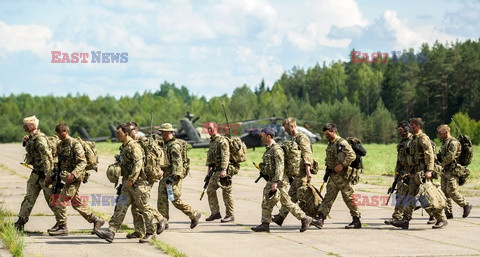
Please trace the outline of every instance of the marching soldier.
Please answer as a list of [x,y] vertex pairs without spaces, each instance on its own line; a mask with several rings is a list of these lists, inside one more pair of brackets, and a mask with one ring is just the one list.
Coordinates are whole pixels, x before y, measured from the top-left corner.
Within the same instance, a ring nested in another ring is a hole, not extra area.
[[[94,231],[99,229],[105,222],[104,220],[94,214],[91,210],[86,207],[79,196],[79,188],[82,182],[86,172],[85,170],[87,163],[83,146],[80,142],[69,135],[69,128],[66,123],[61,123],[56,125],[55,130],[60,140],[61,140],[57,146],[58,160],[58,166],[61,173],[60,175],[61,179],[65,184],[60,194],[60,201],[70,201],[73,208],[78,212],[90,223],[94,223]],[[62,235],[68,235],[68,230],[65,222],[59,225],[57,230],[51,231],[48,234],[57,236]],[[46,183],[51,183],[51,178],[55,175],[51,170],[46,178]]]
[[[293,203],[296,203],[300,197],[298,194],[298,189],[306,186],[307,182],[311,181],[312,175],[310,169],[312,165],[313,161],[312,146],[309,138],[303,133],[297,131],[297,127],[296,120],[292,117],[291,117],[284,120],[282,124],[288,134],[292,136],[292,140],[296,142],[300,149],[301,153],[300,169],[297,176],[294,177],[289,189],[288,193]],[[286,207],[282,206],[279,211],[279,214],[273,216],[273,220],[277,225],[282,226],[284,220],[287,216],[289,212]]]
[[[164,172],[163,179],[159,182],[157,207],[162,216],[169,220],[169,207],[167,190],[166,188],[167,184],[172,186],[174,199],[171,201],[174,207],[180,210],[191,219],[190,229],[194,229],[197,225],[201,216],[200,212],[193,210],[190,205],[183,202],[181,198],[181,194],[182,182],[185,175],[184,156],[186,149],[183,150],[179,140],[173,137],[173,126],[169,123],[165,123],[160,126],[160,130],[165,143],[167,157],[170,165],[163,169]],[[168,222],[165,227],[168,228]]]
[[[207,126],[208,133],[210,134],[211,138],[207,155],[206,165],[208,168],[207,173],[213,172],[210,178],[207,189],[208,200],[211,214],[205,221],[212,221],[220,218],[222,223],[234,221],[234,203],[232,191],[232,185],[231,181],[233,174],[232,169],[239,169],[236,166],[229,163],[230,157],[230,152],[228,140],[225,137],[218,134],[218,125],[214,123],[208,123]],[[223,199],[226,210],[226,216],[223,218],[221,217],[217,195],[217,190],[220,186],[222,190]]]
[[148,183],[146,174],[143,170],[144,166],[143,161],[144,156],[141,146],[133,139],[129,135],[131,131],[129,124],[123,124],[118,126],[116,131],[117,139],[123,144],[120,148],[121,162],[121,172],[123,179],[123,185],[119,199],[127,199],[127,203],[118,203],[114,213],[109,223],[109,228],[106,230],[96,230],[95,234],[99,237],[111,243],[113,240],[117,231],[124,219],[129,206],[131,205],[141,213],[146,227],[146,235],[138,242],[145,243],[149,242],[155,238],[156,221],[153,214],[154,207],[148,203],[151,188]]
[[52,188],[51,183],[46,183],[46,174],[49,174],[53,168],[54,161],[51,150],[46,137],[38,128],[39,120],[34,116],[24,118],[23,123],[24,123],[23,128],[28,134],[23,139],[23,144],[27,152],[25,158],[25,163],[33,166],[33,169],[27,182],[26,190],[26,194],[22,202],[18,216],[18,220],[14,223],[17,230],[23,230],[24,226],[27,222],[40,192],[42,190],[47,204],[55,215],[56,223],[48,232],[57,230],[60,225],[65,227],[66,221],[66,206],[51,204],[52,194]]
[[353,198],[354,190],[352,182],[349,178],[352,171],[350,164],[355,160],[356,156],[354,151],[348,142],[344,139],[337,135],[337,129],[336,125],[332,123],[328,123],[323,128],[323,132],[328,141],[328,145],[326,149],[326,172],[329,173],[329,179],[327,183],[327,190],[323,201],[319,208],[319,218],[313,224],[319,228],[323,228],[324,220],[328,215],[340,190],[344,201],[350,211],[353,221],[344,228],[349,229],[357,229],[361,228],[361,222],[360,220],[361,214],[357,205]]
[[[413,136],[409,149],[409,154],[408,158],[411,158],[413,165],[410,176],[410,181],[409,181],[407,197],[414,200],[419,191],[422,181],[421,177],[425,177],[426,181],[432,179],[432,173],[434,170],[434,163],[435,159],[434,152],[430,139],[427,135],[422,132],[422,130],[424,123],[421,118],[412,118],[410,121],[410,131],[412,132]],[[415,207],[415,201],[404,201],[405,203],[403,207],[403,220],[393,220],[391,224],[396,227],[400,227],[403,229],[409,229],[409,222],[412,218],[412,214]],[[441,228],[447,225],[448,223],[444,214],[443,215],[443,210],[433,209],[427,211],[431,216],[431,217],[436,219],[436,223],[431,227],[435,229]]]
[[[133,218],[134,232],[127,234],[126,237],[130,239],[137,238],[142,238],[146,235],[144,219],[138,208],[135,208],[132,204],[131,211]],[[163,232],[166,221],[163,217],[158,211],[158,210],[152,207],[151,211],[155,218],[157,222],[157,234]],[[131,131],[129,136],[134,140],[138,141],[139,140],[148,140],[144,137],[140,138],[138,136],[138,124],[133,121],[127,123],[130,127]],[[159,178],[164,174],[160,170]],[[151,186],[149,184],[150,189],[147,189],[150,195]]]
[[439,154],[441,164],[443,171],[441,178],[441,188],[447,199],[447,205],[445,212],[447,219],[453,219],[453,214],[452,209],[453,205],[452,200],[456,202],[459,206],[463,208],[463,213],[462,217],[464,218],[468,217],[473,206],[465,200],[458,190],[458,178],[454,172],[457,167],[459,158],[461,151],[461,143],[450,135],[450,127],[444,123],[437,128],[438,136],[442,141],[442,147]]
[[409,167],[407,159],[407,149],[412,139],[412,135],[409,131],[409,124],[405,121],[403,121],[398,123],[397,131],[401,139],[397,146],[397,160],[395,170],[395,178],[398,182],[396,184],[397,188],[391,188],[392,191],[396,189],[396,202],[392,219],[388,220],[385,220],[385,224],[390,225],[393,220],[399,220],[403,218],[402,203],[404,198],[408,192],[408,184],[405,183],[407,174],[411,174],[410,173]]
[[261,224],[250,229],[256,232],[270,232],[270,223],[272,220],[272,214],[273,208],[278,201],[280,201],[282,205],[298,219],[301,220],[301,225],[300,232],[306,231],[312,222],[312,218],[308,216],[302,211],[298,205],[292,202],[286,190],[286,186],[288,185],[288,178],[284,174],[284,154],[282,149],[274,140],[275,133],[273,129],[268,127],[264,127],[261,132],[262,141],[266,146],[266,150],[262,158],[262,164],[261,162],[262,172],[269,177],[263,191],[262,212]]

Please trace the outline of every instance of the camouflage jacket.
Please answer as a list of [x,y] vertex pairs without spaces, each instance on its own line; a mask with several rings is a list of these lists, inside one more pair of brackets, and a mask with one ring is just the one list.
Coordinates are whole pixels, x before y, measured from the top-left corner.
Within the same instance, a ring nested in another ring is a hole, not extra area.
[[413,160],[413,163],[416,167],[415,171],[420,171],[425,170],[434,171],[434,166],[435,156],[433,150],[433,148],[431,144],[430,139],[425,133],[421,132],[413,136],[410,146],[410,154]]
[[37,130],[34,135],[30,135],[28,141],[26,141],[25,148],[27,152],[25,156],[25,163],[32,165],[34,170],[37,172],[42,172],[45,174],[50,174],[53,168],[54,162],[51,150],[48,144],[46,136],[41,131]]
[[142,181],[146,180],[146,176],[143,171],[144,165],[144,156],[142,148],[136,140],[130,138],[127,142],[120,147],[121,167],[123,179],[132,181],[134,184],[138,180],[142,180]]
[[300,173],[300,174],[304,175],[306,174],[305,165],[309,165],[311,166],[313,162],[313,156],[311,144],[310,140],[304,133],[300,132],[298,132],[296,136],[293,137],[293,140],[296,142],[299,147],[301,151]]
[[167,167],[163,169],[164,173],[164,177],[166,178],[171,175],[174,175],[179,177],[183,177],[184,173],[183,159],[182,148],[180,144],[175,137],[165,142],[166,152],[168,160],[170,165]]
[[326,156],[325,161],[327,168],[333,169],[339,164],[344,166],[344,168],[347,167],[355,160],[356,156],[354,151],[348,142],[344,139],[338,136],[332,141],[328,143],[326,150]]
[[216,134],[213,138],[212,136],[209,144],[209,148],[207,153],[206,166],[214,166],[218,169],[227,170],[229,163],[230,155],[229,144],[227,139],[223,136]]
[[443,169],[451,168],[451,164],[455,162],[457,162],[461,152],[461,146],[460,142],[456,139],[450,136],[444,140],[443,139],[442,146],[440,152],[441,165]]
[[407,148],[408,148],[413,136],[411,133],[408,133],[406,138],[401,138],[401,139],[397,146],[397,160],[396,164],[395,171],[401,174],[401,175],[405,174],[408,170],[408,164],[407,155],[408,157]]
[[284,177],[284,153],[280,145],[274,142],[272,145],[266,147],[266,150],[262,157],[262,165],[264,173],[269,176],[270,180],[274,182],[278,181],[282,181]]
[[[71,172],[77,179],[83,176],[85,172],[86,165],[87,163],[84,150],[80,142],[73,138],[69,136],[64,140],[59,142],[58,147],[57,145],[58,161],[59,167],[61,171],[66,170],[64,171]],[[55,174],[51,174],[52,176]]]

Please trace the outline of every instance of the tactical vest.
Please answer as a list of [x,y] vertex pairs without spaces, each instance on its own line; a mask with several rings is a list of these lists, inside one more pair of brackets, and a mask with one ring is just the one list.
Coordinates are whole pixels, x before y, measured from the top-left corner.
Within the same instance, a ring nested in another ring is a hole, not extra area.
[[[271,147],[267,149],[267,151],[263,154],[262,158],[263,170],[264,173],[269,176],[270,180],[272,180],[275,176],[275,171],[277,167],[275,165],[275,158],[277,154],[279,154],[283,155],[283,151],[280,145],[274,143]],[[282,171],[282,174],[279,174],[279,180],[283,180],[283,173]],[[280,161],[279,165],[284,165],[284,161]],[[279,167],[283,171],[285,167]]]
[[[397,161],[399,166],[396,171],[402,173],[400,174],[405,174],[408,170],[409,163],[408,160],[408,148],[410,143],[412,139],[412,135],[409,133],[407,137],[408,138],[402,138],[398,145],[397,146]],[[410,164],[411,165],[414,163]]]
[[[125,180],[129,175],[131,175],[135,165],[133,153],[134,153],[134,149],[138,147],[141,151],[142,155],[141,158],[142,162],[143,162],[144,158],[144,155],[143,150],[139,144],[134,140],[133,139],[129,141],[128,141],[126,145],[122,145],[120,148],[120,158],[121,174]],[[137,179],[141,179],[146,180],[147,178],[144,172],[144,167],[143,163],[142,164],[140,173]]]
[[344,146],[348,145],[348,142],[344,139],[340,137],[338,137],[338,139],[334,142],[329,142],[329,143],[326,150],[326,156],[325,161],[327,168],[334,169],[336,165],[343,162],[344,161],[346,157],[342,150]]
[[[454,160],[452,162],[453,164],[458,163],[461,152],[461,147],[460,142],[456,139],[452,137],[446,139],[445,140],[440,151],[440,159],[443,161],[446,156],[448,152],[448,148],[449,148],[451,144],[457,143],[457,150],[455,154]],[[452,170],[454,167],[451,166],[453,165],[449,165],[444,168],[447,170]]]
[[69,172],[72,172],[75,168],[77,166],[77,162],[76,157],[77,153],[75,153],[75,146],[77,143],[82,150],[83,150],[83,148],[80,142],[73,138],[69,137],[69,138],[65,140],[60,142],[58,145],[58,162],[62,171],[65,170]]
[[[426,138],[431,145],[431,140],[429,139],[427,135],[422,132],[422,133],[413,136],[412,139],[411,144],[409,148],[409,151],[412,159],[411,160],[412,164],[416,167],[413,171],[421,171],[426,169],[425,157],[425,153],[424,150],[420,144],[420,140],[424,139]],[[432,148],[432,152],[434,152],[433,146],[431,146]],[[434,155],[431,157],[434,158]]]
[[[25,148],[27,152],[25,156],[25,163],[32,165],[35,171],[48,172],[44,170],[43,171],[42,162],[46,164],[48,169],[53,169],[53,162],[52,151],[51,147],[48,142],[47,136],[38,130],[26,143]],[[45,145],[43,147],[47,150],[47,155],[45,156],[40,153],[38,148],[40,143],[39,138],[44,138]]]

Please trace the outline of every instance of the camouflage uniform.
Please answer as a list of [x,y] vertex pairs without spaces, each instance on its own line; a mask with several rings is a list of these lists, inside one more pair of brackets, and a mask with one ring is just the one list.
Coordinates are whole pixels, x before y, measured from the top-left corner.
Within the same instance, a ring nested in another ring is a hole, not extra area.
[[198,213],[191,208],[191,206],[183,202],[181,198],[181,193],[182,183],[184,175],[183,156],[181,146],[177,139],[173,138],[166,142],[166,149],[167,157],[169,161],[170,165],[164,169],[163,179],[159,182],[157,207],[159,212],[168,220],[169,218],[169,205],[167,192],[166,187],[166,179],[172,175],[176,177],[175,181],[172,184],[173,191],[174,195],[174,199],[172,202],[173,206],[180,210],[185,214],[192,220],[196,217]]
[[399,220],[403,218],[403,214],[402,201],[408,193],[408,185],[403,178],[410,173],[410,167],[407,160],[407,150],[411,142],[413,135],[410,133],[408,133],[406,138],[402,138],[397,146],[397,160],[395,170],[399,177],[397,184],[395,200],[396,200],[395,205],[394,212],[391,218]]
[[[286,186],[288,185],[288,178],[284,174],[284,153],[281,147],[277,143],[272,143],[272,145],[266,147],[266,150],[262,157],[263,171],[265,174],[269,176],[269,180],[266,184],[263,191],[262,212],[262,216],[261,223],[270,223],[272,220],[272,214],[273,208],[280,199],[282,207],[284,207],[295,216],[299,220],[303,219],[307,216],[300,208],[298,205],[292,202],[286,190]],[[277,182],[277,192],[270,200],[268,195],[270,191],[273,182]]]
[[[356,156],[354,151],[348,142],[344,139],[338,136],[333,141],[328,143],[326,150],[326,167],[330,174],[327,184],[326,194],[322,203],[318,211],[325,217],[327,217],[340,190],[342,194],[343,199],[349,210],[352,217],[360,218],[361,214],[358,207],[355,203],[353,198],[354,190],[351,180],[349,178],[349,172],[352,172],[352,168],[348,166],[354,161]],[[335,166],[340,165],[340,164],[345,168],[339,173],[335,172]]]
[[25,148],[27,152],[25,158],[25,163],[29,164],[33,166],[33,170],[27,182],[26,194],[22,202],[18,216],[26,223],[28,220],[35,203],[41,190],[42,190],[46,201],[48,205],[54,214],[57,224],[61,225],[66,223],[66,210],[65,206],[51,204],[52,196],[52,185],[47,185],[44,181],[47,174],[50,174],[54,164],[53,161],[52,153],[48,144],[46,136],[38,130],[35,134],[29,136],[29,139],[26,143]]
[[232,191],[232,184],[225,186],[220,184],[220,171],[223,170],[227,171],[227,175],[231,180],[234,173],[235,165],[229,165],[230,153],[229,144],[226,138],[218,134],[212,136],[210,141],[209,148],[207,155],[206,165],[214,170],[208,184],[207,191],[209,206],[212,214],[216,214],[220,212],[216,190],[220,187],[222,188],[223,199],[226,210],[226,216],[229,217],[234,215],[234,203]]
[[443,141],[442,147],[440,152],[441,164],[443,171],[441,178],[441,188],[445,195],[447,199],[447,203],[446,212],[452,213],[453,204],[452,200],[456,202],[462,208],[466,206],[467,202],[458,190],[458,178],[454,174],[454,170],[458,162],[459,157],[461,152],[461,146],[460,142],[456,139],[450,136]]
[[[131,212],[133,219],[134,228],[135,232],[136,232],[143,237],[146,233],[145,228],[145,222],[141,212],[140,213],[139,209],[132,206],[131,211]],[[163,218],[163,217],[159,212],[157,209],[153,208],[152,213],[154,217],[154,221],[157,222],[162,222]],[[150,183],[146,189],[149,193],[148,197],[150,197],[150,194],[152,186]],[[143,137],[144,138],[140,138],[136,141],[141,140],[147,140],[147,138]],[[143,153],[143,148],[142,151]]]
[[[300,132],[291,139],[296,142],[299,147],[301,151],[301,155],[300,170],[297,176],[293,180],[290,186],[288,193],[291,198],[292,202],[296,203],[302,196],[303,190],[298,189],[305,188],[307,183],[306,170],[305,166],[308,165],[312,166],[313,161],[313,157],[310,139],[303,133]],[[288,209],[282,206],[279,212],[280,216],[284,218],[288,215],[289,212]]]
[[[138,143],[130,137],[127,142],[120,147],[121,163],[121,169],[123,180],[123,185],[119,199],[128,199],[126,203],[118,204],[112,217],[109,223],[109,229],[114,232],[119,228],[124,219],[129,206],[132,205],[132,209],[138,210],[141,214],[146,228],[146,233],[152,235],[155,233],[155,229],[154,212],[156,211],[153,206],[148,203],[150,196],[150,191],[151,187],[147,181],[146,176],[143,171],[143,154],[142,149]],[[125,187],[127,179],[133,183],[132,187]]]
[[[410,221],[412,218],[412,214],[415,207],[414,201],[410,201],[407,199],[414,199],[419,192],[420,186],[422,182],[417,174],[420,172],[430,171],[434,171],[434,165],[435,157],[432,145],[429,137],[421,131],[417,134],[414,134],[409,148],[409,154],[407,157],[408,162],[412,164],[411,172],[406,200],[404,204],[402,204],[403,208],[403,220]],[[427,213],[435,218],[438,222],[445,221],[445,215],[443,214],[443,210],[431,209],[426,209]]]
[[[92,211],[83,204],[81,199],[79,196],[79,188],[85,175],[86,159],[84,149],[79,141],[71,137],[68,137],[57,145],[58,160],[58,164],[61,171],[62,171],[61,176],[63,181],[65,182],[66,174],[71,173],[75,176],[75,180],[71,183],[64,185],[60,195],[61,202],[67,199],[72,203],[72,207],[82,215],[89,223],[93,223],[96,218]],[[53,172],[48,176],[54,176]]]

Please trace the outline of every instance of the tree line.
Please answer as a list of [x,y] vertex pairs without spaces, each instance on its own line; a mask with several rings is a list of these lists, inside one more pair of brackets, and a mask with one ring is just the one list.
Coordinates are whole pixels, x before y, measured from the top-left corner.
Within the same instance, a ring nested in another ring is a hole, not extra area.
[[[179,120],[188,111],[200,117],[198,124],[203,121],[213,121],[224,122],[222,103],[226,106],[230,121],[237,121],[275,117],[295,116],[301,125],[307,124],[313,132],[320,132],[324,123],[333,122],[338,125],[340,134],[344,136],[355,136],[366,142],[389,143],[397,141],[396,122],[414,117],[422,117],[426,123],[425,130],[432,138],[436,137],[436,127],[444,122],[450,124],[452,116],[464,133],[470,135],[476,144],[480,143],[480,104],[480,42],[473,40],[462,42],[423,44],[417,53],[412,48],[402,52],[427,56],[425,62],[405,62],[388,60],[383,62],[349,62],[337,61],[330,64],[318,64],[307,69],[295,67],[286,72],[270,87],[266,86],[263,80],[253,90],[247,84],[236,88],[231,96],[223,95],[207,99],[203,96],[194,95],[184,86],[179,87],[169,82],[162,83],[156,92],[149,91],[119,98],[107,95],[92,99],[85,95],[49,96],[33,96],[29,94],[9,95],[0,97],[0,142],[20,141],[23,134],[21,127],[23,117],[35,114],[40,120],[40,128],[48,134],[53,134],[54,125],[62,121],[69,124],[74,135],[78,127],[85,127],[92,137],[109,135],[108,124],[135,120],[142,126],[150,126],[150,113],[154,112],[154,123],[172,122],[178,126]],[[452,126],[454,136],[458,134]]]

